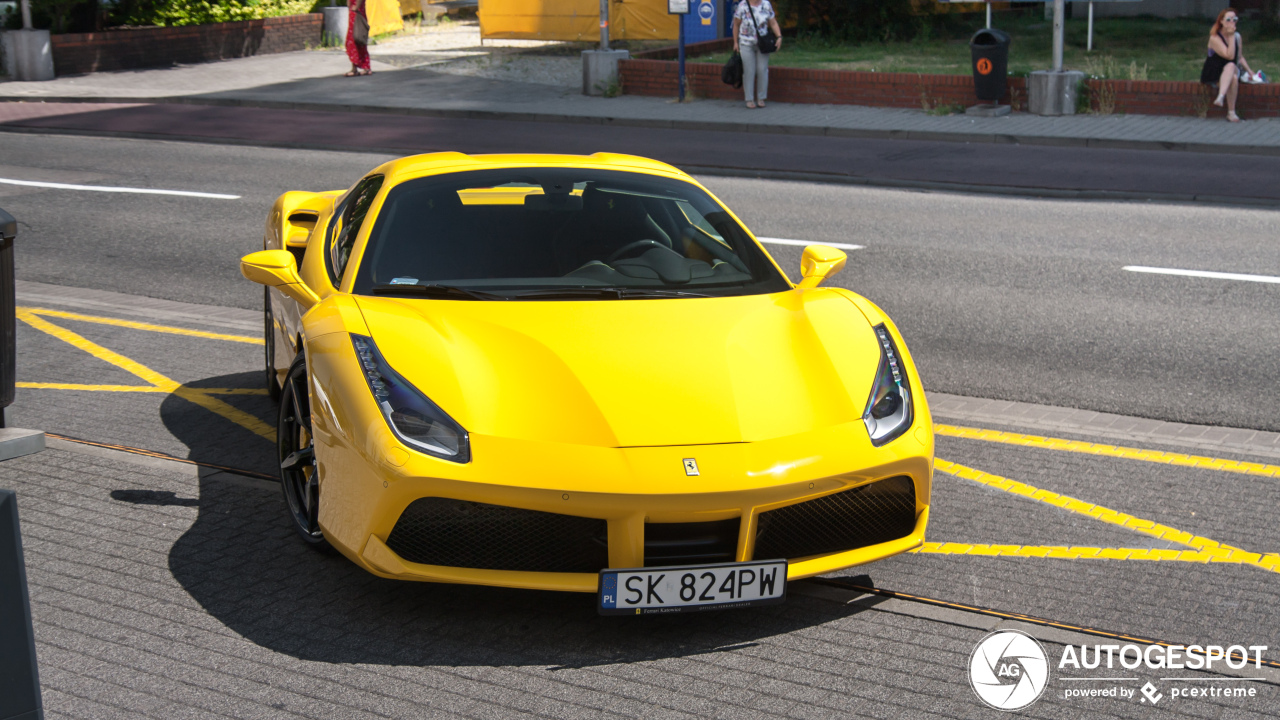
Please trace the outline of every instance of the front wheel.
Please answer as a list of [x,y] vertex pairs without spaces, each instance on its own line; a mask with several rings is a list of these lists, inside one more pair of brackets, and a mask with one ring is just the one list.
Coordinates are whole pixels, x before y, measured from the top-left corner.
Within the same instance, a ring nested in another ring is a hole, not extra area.
[[312,424],[309,404],[307,372],[304,355],[300,352],[291,366],[282,389],[277,430],[278,454],[282,489],[293,526],[303,540],[314,549],[328,551],[332,548],[325,539],[318,523],[320,496],[312,433]]

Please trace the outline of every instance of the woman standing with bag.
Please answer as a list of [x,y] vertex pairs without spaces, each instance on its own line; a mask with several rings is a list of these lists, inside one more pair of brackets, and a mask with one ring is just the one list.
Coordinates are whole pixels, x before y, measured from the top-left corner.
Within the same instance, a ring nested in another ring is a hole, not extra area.
[[733,23],[734,51],[741,54],[743,65],[743,86],[747,109],[764,108],[768,89],[768,55],[781,47],[782,41],[780,29],[770,0],[741,0],[735,10]]
[[349,22],[345,45],[347,55],[352,64],[352,69],[344,75],[348,77],[372,74],[370,58],[367,49],[369,26],[366,10],[366,0],[349,0]]

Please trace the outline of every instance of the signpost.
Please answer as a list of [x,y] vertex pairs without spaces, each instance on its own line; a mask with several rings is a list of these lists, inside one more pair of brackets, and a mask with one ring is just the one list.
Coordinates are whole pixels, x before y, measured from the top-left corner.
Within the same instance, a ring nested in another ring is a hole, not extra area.
[[685,39],[684,16],[690,13],[691,0],[668,0],[668,14],[680,16],[678,36],[678,80],[679,84],[678,95],[678,101],[683,102],[685,98],[686,79],[685,64]]
[[1089,0],[1088,5],[1088,16],[1087,51],[1092,51],[1093,47],[1094,6],[1094,2],[1136,2],[1140,0]]
[[610,0],[600,0],[600,18],[599,22],[600,36],[600,50],[605,51],[610,50],[609,27],[609,4]]
[[1061,72],[1063,68],[1065,0],[1053,0],[1053,25],[1052,68],[1053,72]]

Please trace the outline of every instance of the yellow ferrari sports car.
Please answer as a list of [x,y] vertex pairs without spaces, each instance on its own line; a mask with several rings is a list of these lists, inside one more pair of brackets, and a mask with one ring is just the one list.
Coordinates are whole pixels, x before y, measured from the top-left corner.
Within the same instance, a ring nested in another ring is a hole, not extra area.
[[912,360],[894,324],[873,303],[845,289],[818,287],[846,263],[842,251],[816,244],[803,250],[799,284],[793,283],[733,213],[695,180],[672,166],[644,158],[603,153],[587,156],[435,153],[387,162],[343,192],[287,192],[276,201],[266,222],[265,249],[242,258],[242,273],[266,288],[266,380],[279,402],[278,439],[282,486],[292,521],[303,541],[335,549],[368,571],[387,578],[596,593],[603,614],[644,614],[781,602],[789,580],[827,573],[901,553],[922,544],[929,515],[933,446],[931,419]]

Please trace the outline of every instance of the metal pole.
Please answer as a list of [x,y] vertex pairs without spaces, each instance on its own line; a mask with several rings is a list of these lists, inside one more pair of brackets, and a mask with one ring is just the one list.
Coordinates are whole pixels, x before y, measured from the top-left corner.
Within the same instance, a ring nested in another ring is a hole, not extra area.
[[1088,7],[1088,29],[1087,50],[1091,52],[1093,44],[1093,31],[1094,9],[1094,5],[1093,0],[1090,0]]
[[24,30],[33,30],[29,0],[21,0],[21,11],[23,26]]
[[0,717],[28,720],[40,720],[44,717],[36,656],[29,594],[18,519],[16,495],[11,490],[0,490]]
[[1061,72],[1063,67],[1064,25],[1065,5],[1064,0],[1054,0],[1053,11],[1053,65],[1052,70],[1056,72]]
[[992,15],[991,0],[988,0],[986,4],[986,29],[991,29],[992,23]]
[[14,259],[14,250],[13,246],[17,230],[16,218],[0,208],[0,428],[6,427],[4,409],[13,403],[15,397],[16,377],[16,306]]
[[600,0],[600,49],[606,51],[610,49],[609,40],[609,6],[610,0]]
[[683,102],[685,98],[686,77],[685,72],[685,15],[678,15],[679,20],[678,41],[678,64],[679,86],[678,101]]

